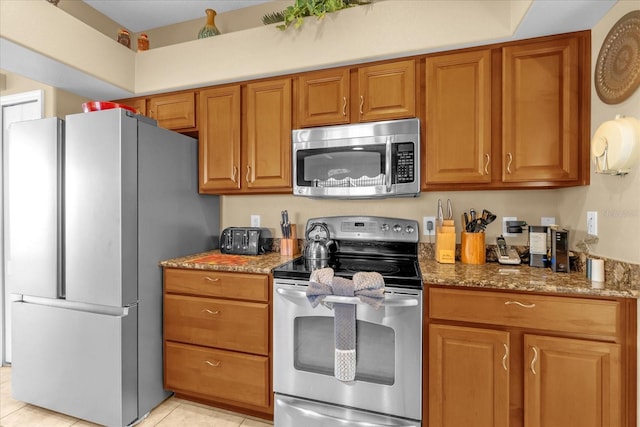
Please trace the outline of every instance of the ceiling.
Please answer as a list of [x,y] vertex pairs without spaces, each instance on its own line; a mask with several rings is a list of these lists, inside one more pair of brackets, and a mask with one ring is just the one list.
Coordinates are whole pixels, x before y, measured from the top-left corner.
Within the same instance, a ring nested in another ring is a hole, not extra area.
[[139,32],[204,17],[206,8],[214,9],[218,13],[227,12],[233,10],[257,5],[270,0],[82,0],[86,3],[122,26],[134,32]]

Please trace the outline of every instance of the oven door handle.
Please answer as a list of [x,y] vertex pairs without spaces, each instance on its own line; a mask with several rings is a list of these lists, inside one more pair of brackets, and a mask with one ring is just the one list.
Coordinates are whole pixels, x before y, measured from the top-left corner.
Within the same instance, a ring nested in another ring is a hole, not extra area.
[[[413,297],[403,297],[390,299],[385,297],[385,299],[382,305],[386,307],[411,307],[418,306],[419,300]],[[323,302],[350,304],[358,305],[359,304],[368,304],[362,301],[357,297],[353,297],[330,295],[324,297]],[[306,292],[302,291],[292,290],[280,288],[276,288],[276,292],[280,295],[306,299]]]

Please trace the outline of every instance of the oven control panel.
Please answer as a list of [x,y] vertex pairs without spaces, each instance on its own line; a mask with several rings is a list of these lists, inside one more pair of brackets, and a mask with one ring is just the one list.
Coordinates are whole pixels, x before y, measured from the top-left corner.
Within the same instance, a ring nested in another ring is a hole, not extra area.
[[[418,221],[406,219],[384,217],[364,216],[339,216],[335,217],[312,218],[307,221],[307,228],[316,223],[322,223],[327,226],[330,236],[318,236],[324,238],[328,238],[340,240],[364,240],[398,242],[417,243],[419,239]],[[317,228],[310,230],[309,237],[313,237],[314,233],[320,230]]]

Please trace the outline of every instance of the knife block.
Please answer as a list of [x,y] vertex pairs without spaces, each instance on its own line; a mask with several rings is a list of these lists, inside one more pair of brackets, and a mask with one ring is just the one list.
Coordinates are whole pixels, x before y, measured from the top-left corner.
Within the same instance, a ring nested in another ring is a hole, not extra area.
[[452,220],[442,220],[438,222],[436,229],[436,238],[435,257],[437,262],[442,263],[448,263],[452,264],[455,263],[456,235],[454,221]]
[[299,249],[297,236],[296,229],[296,224],[291,224],[291,237],[288,239],[282,238],[280,244],[280,252],[282,256],[296,256],[300,253]]

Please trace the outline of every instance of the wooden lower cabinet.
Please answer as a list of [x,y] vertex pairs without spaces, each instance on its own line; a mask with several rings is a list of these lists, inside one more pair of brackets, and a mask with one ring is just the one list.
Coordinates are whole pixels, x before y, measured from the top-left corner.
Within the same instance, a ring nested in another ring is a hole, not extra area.
[[501,331],[455,326],[432,324],[429,329],[429,427],[450,427],[469,426],[480,427],[509,427],[509,373],[508,369],[509,333]]
[[621,379],[621,350],[619,344],[531,335],[525,335],[525,342],[525,426],[565,426],[588,427],[619,426],[623,425],[621,415],[622,388]]
[[428,350],[424,361],[428,363],[428,383],[424,387],[425,418],[429,427],[619,427],[635,427],[636,395],[636,300],[586,298],[432,287],[429,291]]
[[273,411],[271,363],[271,311],[270,296],[271,282],[270,275],[164,268],[164,385],[167,390],[173,391],[180,397],[247,414],[269,419],[273,419]]

